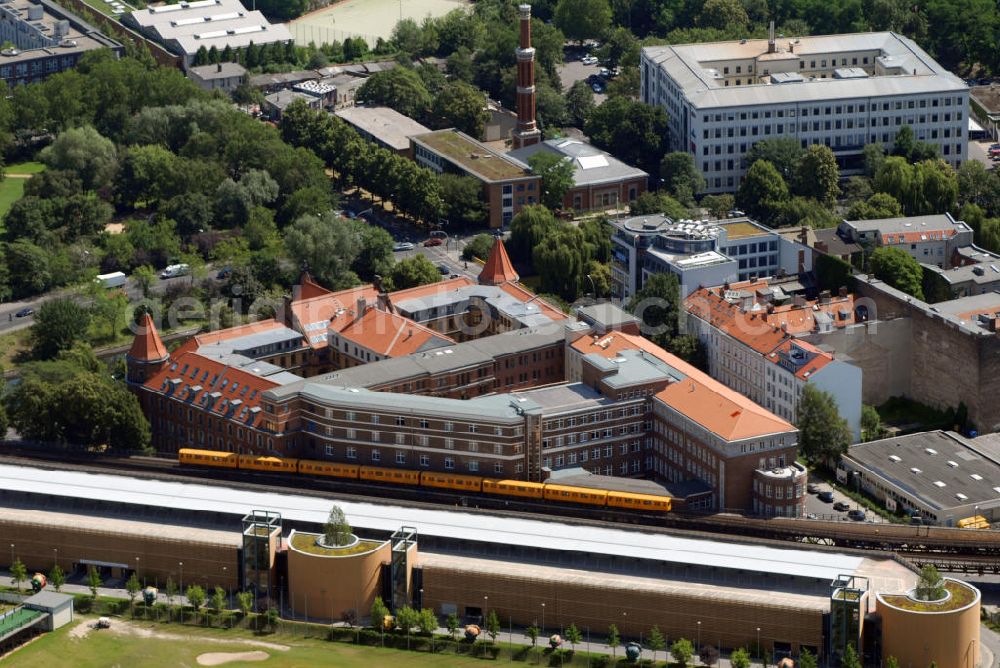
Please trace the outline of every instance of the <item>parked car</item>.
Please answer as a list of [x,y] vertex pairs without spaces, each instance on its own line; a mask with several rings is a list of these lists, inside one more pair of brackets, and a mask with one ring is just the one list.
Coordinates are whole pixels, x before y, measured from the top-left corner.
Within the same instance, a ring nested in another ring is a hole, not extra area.
[[494,229],[491,233],[493,237],[502,239],[504,236],[504,231],[501,229]]
[[859,509],[853,509],[848,512],[848,517],[855,521],[863,521],[867,518],[865,512]]
[[439,238],[431,238],[424,241],[423,245],[426,247],[439,246],[443,244],[443,240]]
[[834,499],[832,491],[823,491],[818,494],[819,500],[826,503],[832,503]]
[[808,483],[807,488],[807,492],[811,494],[815,494],[819,492],[819,486],[815,483]]
[[174,264],[166,267],[160,274],[160,279],[166,279],[183,276],[190,273],[190,267],[186,264]]
[[845,502],[839,501],[841,502],[836,502],[833,506],[834,510],[841,511],[848,511],[851,507]]
[[584,65],[596,65],[598,62],[598,58],[589,54],[588,56],[581,58],[581,63]]
[[603,93],[605,89],[603,85],[600,84],[595,82],[591,84],[591,88],[594,92],[599,94]]
[[217,272],[216,277],[217,280],[223,280],[229,277],[233,273],[233,269],[230,267],[224,267]]
[[394,244],[393,249],[394,252],[397,252],[413,250],[415,247],[414,243],[404,241]]
[[15,313],[15,317],[20,318],[31,316],[34,312],[33,308],[26,307],[19,310]]
[[450,268],[446,265],[445,264],[441,264],[437,266],[438,271],[443,275],[447,275],[451,273],[451,272]]

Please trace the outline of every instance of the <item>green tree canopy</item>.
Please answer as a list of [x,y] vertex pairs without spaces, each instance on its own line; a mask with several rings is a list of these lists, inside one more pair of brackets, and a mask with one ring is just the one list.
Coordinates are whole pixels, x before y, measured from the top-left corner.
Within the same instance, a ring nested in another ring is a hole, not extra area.
[[694,196],[702,191],[705,186],[705,181],[691,154],[686,152],[673,152],[665,155],[660,165],[660,176],[668,193],[678,201],[687,206],[691,206],[694,202]]
[[933,564],[926,564],[921,568],[915,594],[918,599],[926,601],[933,601],[942,599],[946,594],[946,589],[944,585],[944,581],[937,569]]
[[678,666],[682,668],[689,663],[694,653],[694,647],[690,640],[683,638],[679,638],[672,643],[670,649],[671,654]]
[[443,214],[448,223],[449,228],[455,230],[473,229],[484,225],[488,213],[486,205],[483,199],[483,190],[481,182],[472,176],[443,173],[437,176],[439,184],[440,195],[444,205]]
[[737,195],[737,201],[743,209],[753,218],[766,223],[776,214],[782,205],[790,197],[787,184],[773,164],[766,160],[758,160],[750,167]]
[[557,219],[548,208],[540,205],[525,206],[512,220],[510,226],[510,237],[505,246],[513,259],[520,261],[526,261],[530,259],[534,248],[550,233],[565,226],[563,222]]
[[667,113],[660,107],[655,107],[624,97],[612,97],[593,109],[588,118],[584,128],[594,145],[608,152],[627,164],[640,168],[650,174],[656,174],[665,151],[667,131]]
[[893,196],[887,193],[882,192],[871,195],[866,201],[859,201],[852,204],[847,213],[847,220],[869,220],[900,217],[903,215],[901,204]]
[[559,229],[546,235],[534,249],[532,255],[533,266],[540,276],[540,291],[544,293],[553,293],[566,300],[571,302],[579,296],[581,283],[584,278],[586,259],[581,252],[584,244],[583,234],[578,227],[564,226]]
[[488,234],[478,234],[463,247],[462,256],[464,260],[471,260],[475,258],[485,261],[488,257],[495,240],[493,236]]
[[665,348],[672,338],[678,334],[678,318],[682,304],[680,296],[680,288],[677,276],[672,273],[657,273],[649,276],[642,288],[634,294],[628,304],[628,310],[641,319],[644,335]]
[[706,0],[698,17],[698,25],[725,30],[746,27],[749,23],[749,18],[746,10],[739,0]]
[[357,276],[349,269],[361,252],[361,239],[356,228],[330,211],[319,216],[303,215],[285,230],[285,244],[289,253],[301,267],[305,267],[323,284],[335,289],[350,287],[358,283]]
[[818,461],[831,458],[835,459],[846,451],[852,439],[847,421],[840,416],[835,400],[830,394],[816,388],[811,384],[806,384],[800,397],[797,412],[797,426],[800,431],[799,442],[800,452],[811,461]]
[[540,195],[542,204],[550,209],[557,209],[562,208],[565,194],[573,187],[575,170],[572,160],[554,153],[544,150],[540,150],[528,158],[528,163],[533,173],[541,177]]
[[477,139],[483,139],[486,124],[490,119],[490,114],[486,107],[486,96],[476,88],[462,81],[456,81],[446,84],[442,90],[437,93],[433,101],[432,110],[433,116],[440,121],[440,127],[454,127]]
[[583,129],[587,119],[594,108],[594,95],[592,90],[585,80],[581,80],[573,83],[565,94],[566,110],[568,117],[567,121],[574,126]]
[[333,546],[341,546],[346,545],[351,542],[353,535],[352,529],[339,505],[333,505],[328,516],[327,521],[324,525],[324,540],[326,545]]
[[117,149],[112,141],[104,137],[91,126],[68,129],[59,134],[51,145],[42,150],[39,157],[50,169],[69,171],[76,175],[85,189],[94,190],[111,185],[118,168]]
[[45,301],[35,315],[35,321],[31,329],[31,336],[33,344],[33,356],[37,359],[51,359],[60,352],[71,348],[79,341],[86,337],[91,318],[88,311],[71,298],[56,298]]
[[758,161],[765,160],[771,163],[786,181],[791,181],[795,178],[799,162],[806,152],[797,139],[790,137],[777,138],[764,140],[754,143],[747,152],[745,157],[748,167],[752,167]]
[[798,162],[796,178],[796,194],[813,198],[826,205],[831,205],[840,193],[839,182],[839,169],[834,155],[831,149],[825,145],[811,144]]
[[608,0],[559,0],[554,10],[554,20],[556,25],[568,39],[579,41],[599,38],[606,34],[611,26],[612,12]]
[[394,289],[400,290],[441,281],[441,274],[435,265],[424,255],[415,255],[396,263],[390,275],[391,283]]
[[921,300],[924,298],[922,287],[923,270],[918,262],[911,256],[900,248],[885,246],[875,250],[869,258],[869,266],[875,277],[884,281],[891,286]]
[[357,90],[356,100],[367,104],[387,106],[400,113],[416,120],[424,119],[432,104],[431,97],[419,75],[414,70],[404,67],[397,67],[390,70],[375,73]]
[[737,648],[730,654],[730,663],[733,668],[749,668],[751,664],[749,654],[745,648]]

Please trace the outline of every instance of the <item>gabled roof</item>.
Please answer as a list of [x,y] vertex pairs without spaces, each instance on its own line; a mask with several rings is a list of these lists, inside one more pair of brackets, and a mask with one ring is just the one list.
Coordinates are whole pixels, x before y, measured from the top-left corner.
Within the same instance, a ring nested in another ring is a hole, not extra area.
[[[369,306],[361,317],[356,317],[337,331],[340,336],[381,356],[395,357],[454,344],[454,340],[400,315]],[[331,323],[331,329],[337,330],[336,323]]]
[[149,363],[162,362],[168,358],[169,354],[158,333],[150,313],[144,313],[127,356],[132,360]]
[[263,392],[299,378],[275,368],[273,378],[267,378],[202,356],[195,352],[181,348],[183,352],[176,354],[171,363],[164,366],[145,383],[145,387],[152,392],[177,399],[214,415],[238,421],[248,426],[257,426],[261,411],[260,404]]
[[300,280],[298,296],[297,299],[302,300],[320,296],[333,294],[331,291],[323,287],[314,281],[312,277],[308,272],[304,272]]
[[703,320],[759,353],[766,354],[775,349],[787,336],[780,328],[771,323],[759,312],[745,313],[740,304],[726,300],[725,296],[712,289],[702,288],[691,294],[685,301],[685,307],[688,313]]
[[620,332],[613,332],[603,337],[584,336],[573,342],[572,348],[585,355],[595,353],[613,360],[626,350],[641,350],[658,358],[685,376],[682,380],[672,383],[655,395],[655,399],[668,406],[725,440],[734,441],[793,431],[795,427],[760,406],[745,396],[727,387],[707,374],[653,343],[644,337]]
[[514,269],[501,239],[497,239],[492,246],[489,256],[479,276],[479,283],[485,285],[498,285],[519,280],[519,276]]

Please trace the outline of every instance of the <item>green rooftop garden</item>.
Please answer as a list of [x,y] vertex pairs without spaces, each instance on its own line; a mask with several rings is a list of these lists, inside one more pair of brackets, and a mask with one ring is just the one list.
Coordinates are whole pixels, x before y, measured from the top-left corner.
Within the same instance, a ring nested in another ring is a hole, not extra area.
[[317,540],[320,536],[316,534],[309,534],[296,532],[291,539],[291,546],[299,551],[320,556],[348,556],[374,550],[382,544],[380,541],[362,540],[352,546],[331,548],[320,545]]
[[456,164],[470,172],[482,176],[485,180],[496,181],[518,178],[527,175],[524,170],[511,162],[486,149],[481,145],[454,131],[446,130],[418,136],[419,140],[435,151],[445,156]]
[[960,609],[975,601],[975,592],[972,587],[952,580],[945,580],[944,587],[951,595],[947,600],[939,601],[925,601],[917,600],[906,595],[882,595],[882,599],[887,603],[893,606],[904,610],[920,612],[945,612]]

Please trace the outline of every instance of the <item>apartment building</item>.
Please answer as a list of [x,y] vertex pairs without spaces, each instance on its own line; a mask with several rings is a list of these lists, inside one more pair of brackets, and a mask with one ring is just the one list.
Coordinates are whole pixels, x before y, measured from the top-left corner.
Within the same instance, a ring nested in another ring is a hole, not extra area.
[[878,142],[890,149],[900,128],[910,125],[917,139],[939,146],[942,159],[955,167],[966,159],[969,88],[934,60],[913,41],[892,31],[793,38],[775,37],[772,28],[770,38],[710,43],[644,47],[641,53],[641,100],[665,108],[669,119],[669,149],[691,153],[706,178],[706,193],[735,192],[746,172],[745,153],[759,140],[793,137],[804,147],[815,143],[831,147],[844,175],[861,172],[863,145]]
[[5,46],[0,52],[0,78],[9,86],[38,82],[55,73],[74,68],[83,55],[90,51],[105,48],[110,49],[118,58],[125,52],[122,45],[106,36],[82,19],[51,0],[7,0],[0,4],[0,42]]
[[739,218],[711,221],[673,220],[662,214],[612,220],[612,297],[625,302],[643,286],[650,275],[660,273],[672,273],[678,276],[683,298],[703,286],[711,286],[761,277],[798,274],[812,270],[812,255],[805,246],[747,218]]
[[791,297],[764,281],[729,284],[714,288],[703,288],[689,296],[685,302],[687,332],[698,337],[706,348],[710,375],[786,420],[793,422],[797,419],[797,407],[806,383],[831,394],[856,439],[860,439],[862,376],[860,368],[836,359],[833,355],[797,338],[811,334],[842,330],[854,324],[856,316],[852,296],[843,291],[836,297],[823,292],[818,300],[808,301],[800,296]]
[[968,260],[956,256],[956,251],[973,245],[973,230],[965,222],[954,219],[950,213],[931,215],[871,220],[843,221],[838,225],[837,233],[845,243],[856,243],[869,248],[892,247],[902,250],[922,264],[933,265],[942,269],[948,269],[957,264],[969,264]]

